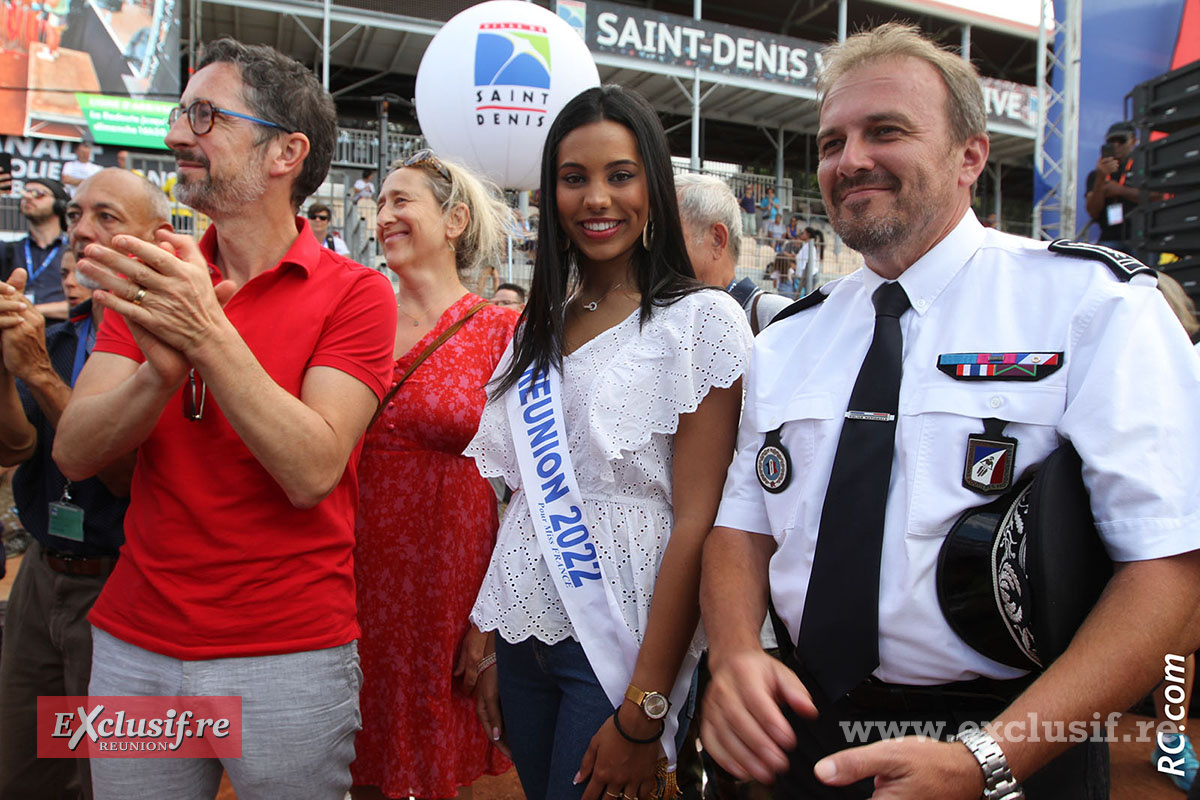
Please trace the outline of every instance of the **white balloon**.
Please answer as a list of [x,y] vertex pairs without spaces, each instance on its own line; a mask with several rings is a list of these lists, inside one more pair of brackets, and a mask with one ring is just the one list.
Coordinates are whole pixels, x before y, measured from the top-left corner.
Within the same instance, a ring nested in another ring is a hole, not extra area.
[[542,147],[549,127],[563,106],[581,91],[599,85],[598,70],[583,40],[568,24],[553,13],[534,4],[515,0],[493,0],[468,8],[451,19],[432,39],[423,57],[416,79],[416,110],[422,132],[437,154],[463,162],[507,189],[533,189],[538,187]]

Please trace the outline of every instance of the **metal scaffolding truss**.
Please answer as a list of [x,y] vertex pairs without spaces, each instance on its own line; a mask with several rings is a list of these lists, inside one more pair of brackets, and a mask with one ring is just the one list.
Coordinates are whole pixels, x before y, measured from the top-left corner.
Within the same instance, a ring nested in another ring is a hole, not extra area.
[[[1041,22],[1039,29],[1037,77],[1039,94],[1037,135],[1035,150],[1035,171],[1045,186],[1046,192],[1034,206],[1032,223],[1034,239],[1075,238],[1077,193],[1082,0],[1043,0]],[[1061,12],[1061,18],[1056,18],[1055,5]],[[1057,75],[1061,89],[1054,86]]]

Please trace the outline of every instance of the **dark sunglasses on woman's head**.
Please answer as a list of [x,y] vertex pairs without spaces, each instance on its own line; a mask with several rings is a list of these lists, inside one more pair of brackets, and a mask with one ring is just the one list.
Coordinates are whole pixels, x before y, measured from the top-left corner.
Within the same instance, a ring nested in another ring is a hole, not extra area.
[[404,161],[402,166],[406,168],[411,167],[423,167],[427,165],[434,169],[442,178],[448,182],[452,182],[451,177],[448,171],[436,156],[430,148],[424,148],[415,152]]
[[310,214],[308,218],[311,220],[328,221],[332,218],[327,214]]

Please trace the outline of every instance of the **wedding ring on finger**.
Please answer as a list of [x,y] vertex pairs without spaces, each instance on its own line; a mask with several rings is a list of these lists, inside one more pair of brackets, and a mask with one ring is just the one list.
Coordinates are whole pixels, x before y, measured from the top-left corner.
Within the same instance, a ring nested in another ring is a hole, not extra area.
[[605,791],[605,796],[607,797],[620,798],[624,797],[624,793],[614,793],[609,791]]
[[144,287],[139,287],[137,292],[131,302],[136,305],[141,306],[144,299],[147,293],[147,289]]

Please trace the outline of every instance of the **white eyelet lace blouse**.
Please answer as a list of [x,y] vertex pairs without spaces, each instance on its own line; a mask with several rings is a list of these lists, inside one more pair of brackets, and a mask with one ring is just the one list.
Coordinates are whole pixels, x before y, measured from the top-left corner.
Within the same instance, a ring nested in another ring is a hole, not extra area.
[[[647,323],[640,327],[638,311],[564,358],[562,399],[569,449],[598,551],[629,629],[640,646],[647,623],[656,576],[672,530],[672,440],[681,414],[695,411],[711,387],[728,387],[745,372],[753,339],[743,309],[723,290],[702,290],[683,297],[668,307],[656,307]],[[495,630],[510,644],[532,637],[549,644],[576,637],[541,554],[524,492],[516,491],[502,522],[489,567],[472,612],[472,619],[482,631]],[[522,484],[504,402],[496,397],[485,407],[477,434],[463,454],[474,457],[484,477],[502,476],[515,490]],[[507,365],[507,355],[497,373]]]

